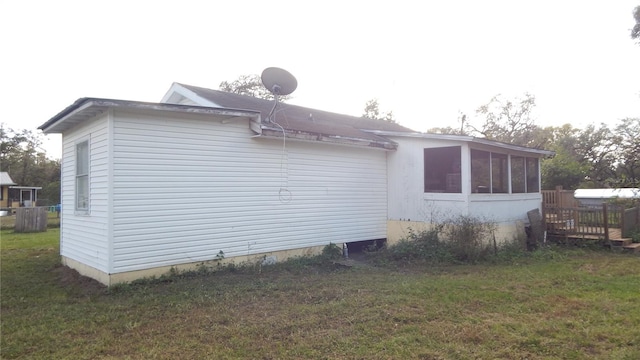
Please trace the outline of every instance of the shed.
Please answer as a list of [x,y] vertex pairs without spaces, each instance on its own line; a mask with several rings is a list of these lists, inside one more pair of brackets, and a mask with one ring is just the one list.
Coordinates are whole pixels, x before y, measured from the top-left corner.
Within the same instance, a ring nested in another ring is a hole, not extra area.
[[10,186],[17,185],[11,178],[7,172],[0,172],[0,208],[7,208],[11,206],[9,199],[9,193],[8,191]]
[[617,199],[640,199],[640,188],[601,188],[599,189],[578,189],[574,191],[574,198],[579,201],[581,205],[589,207],[592,206],[599,206],[606,202]]

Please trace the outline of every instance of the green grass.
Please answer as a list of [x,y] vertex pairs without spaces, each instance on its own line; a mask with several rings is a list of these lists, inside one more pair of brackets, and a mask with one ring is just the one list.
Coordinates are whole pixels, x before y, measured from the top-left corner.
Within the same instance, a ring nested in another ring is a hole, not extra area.
[[51,229],[44,234],[14,234],[9,231],[1,231],[1,359],[8,359],[238,359],[636,359],[640,358],[640,257],[585,249],[556,249],[551,257],[543,253],[506,264],[455,265],[355,266],[350,268],[311,261],[299,261],[274,266],[160,279],[107,289],[60,266],[57,241],[59,229]]

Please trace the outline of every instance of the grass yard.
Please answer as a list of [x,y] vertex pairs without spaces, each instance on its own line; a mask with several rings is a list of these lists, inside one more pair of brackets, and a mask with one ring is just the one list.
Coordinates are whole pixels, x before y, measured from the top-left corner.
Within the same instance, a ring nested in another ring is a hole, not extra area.
[[640,359],[640,257],[586,249],[553,250],[514,262],[497,264],[434,266],[421,265],[357,266],[349,268],[330,264],[316,265],[300,261],[268,267],[177,277],[106,289],[59,265],[58,229],[50,229],[45,233],[15,234],[8,230],[1,231],[1,359],[348,359]]

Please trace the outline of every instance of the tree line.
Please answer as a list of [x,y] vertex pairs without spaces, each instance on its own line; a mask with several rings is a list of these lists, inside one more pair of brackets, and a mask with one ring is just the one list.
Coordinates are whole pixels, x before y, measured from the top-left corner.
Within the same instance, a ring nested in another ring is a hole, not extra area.
[[622,118],[614,125],[609,126],[605,123],[588,125],[584,129],[576,128],[570,124],[543,127],[536,124],[532,115],[536,104],[534,95],[526,94],[521,98],[507,99],[500,95],[495,96],[486,104],[479,107],[476,111],[475,121],[467,121],[467,115],[462,115],[459,119],[460,126],[456,127],[433,128],[428,132],[448,134],[456,134],[476,136],[511,144],[553,151],[555,156],[542,160],[542,186],[546,189],[552,189],[559,184],[567,189],[587,188],[640,187],[640,118]]

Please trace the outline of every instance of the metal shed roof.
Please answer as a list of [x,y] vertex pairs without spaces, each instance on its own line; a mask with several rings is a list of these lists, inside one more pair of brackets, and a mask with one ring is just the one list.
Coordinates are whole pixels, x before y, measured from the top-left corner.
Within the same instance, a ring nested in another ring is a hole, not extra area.
[[11,178],[7,172],[0,172],[0,185],[17,185]]
[[615,189],[578,189],[574,191],[574,197],[577,199],[603,199],[620,198],[627,199],[636,198],[640,198],[640,188],[617,188]]

